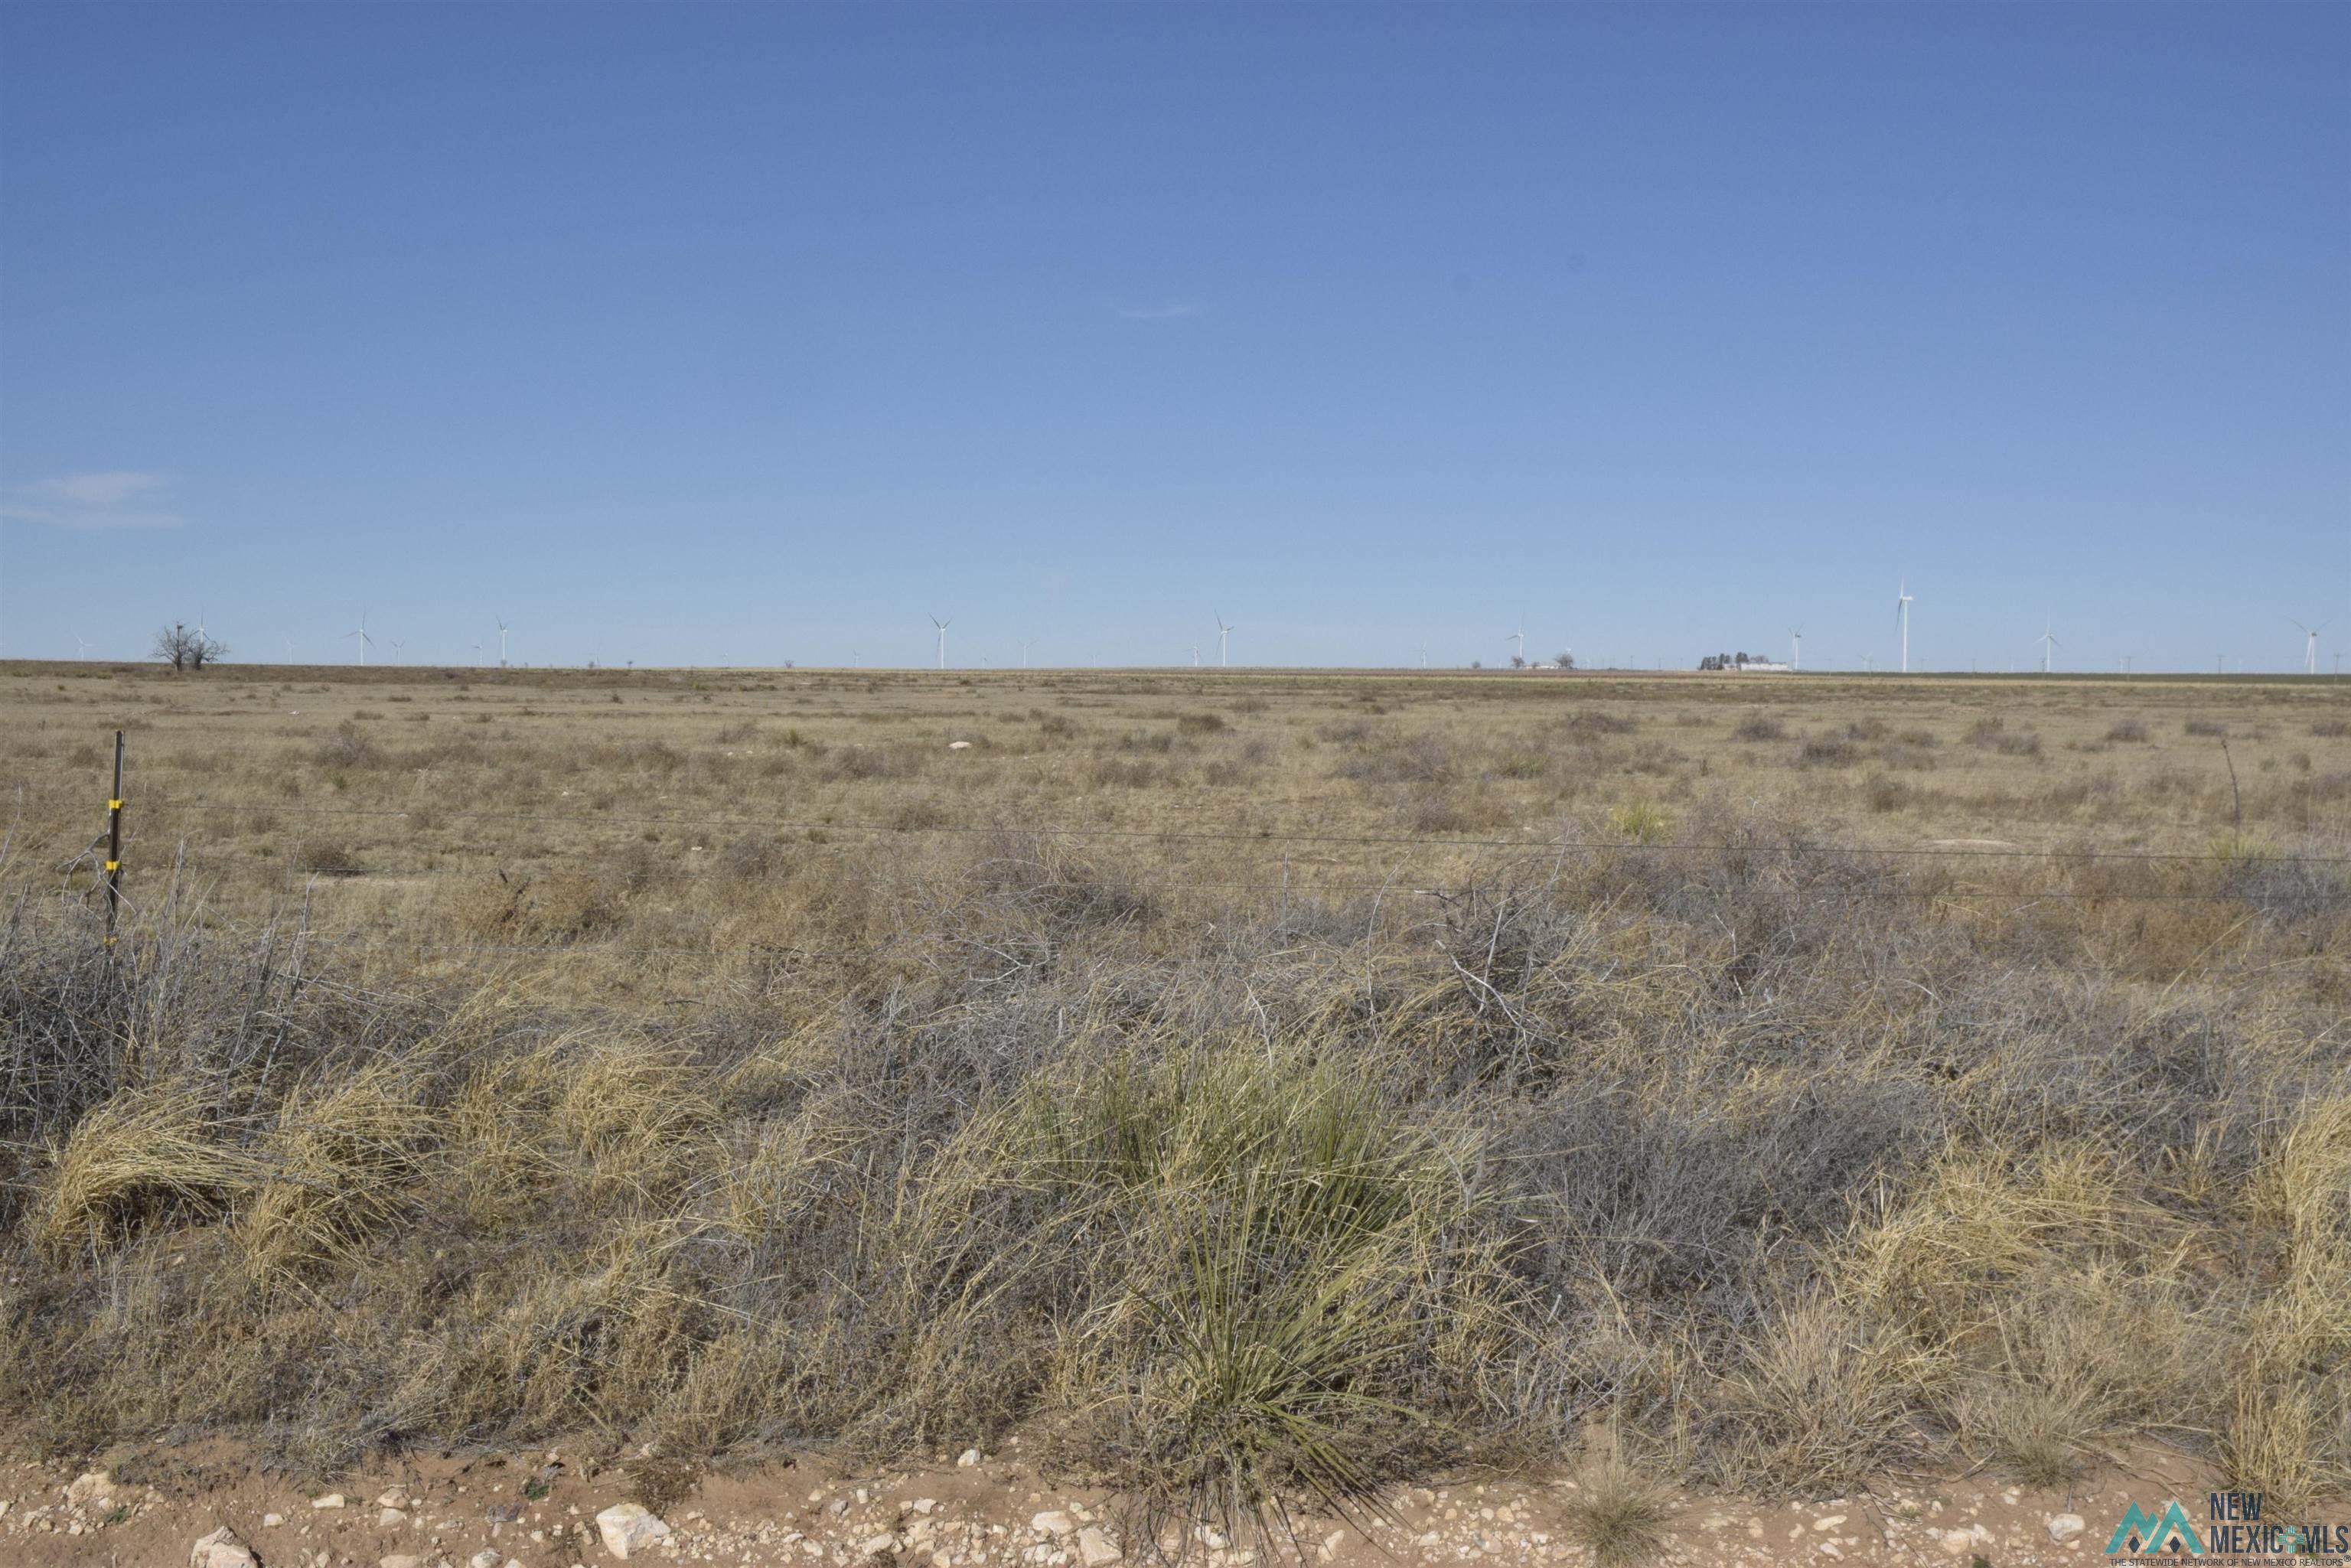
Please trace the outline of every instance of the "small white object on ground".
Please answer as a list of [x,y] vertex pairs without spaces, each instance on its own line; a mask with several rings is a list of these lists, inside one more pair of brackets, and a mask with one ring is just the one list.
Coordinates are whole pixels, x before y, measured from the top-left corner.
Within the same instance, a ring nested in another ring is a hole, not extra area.
[[594,1517],[605,1550],[623,1561],[670,1537],[670,1526],[644,1508],[635,1503],[622,1503],[604,1510]]
[[197,1540],[192,1549],[189,1561],[191,1568],[257,1568],[256,1557],[228,1527],[224,1526]]

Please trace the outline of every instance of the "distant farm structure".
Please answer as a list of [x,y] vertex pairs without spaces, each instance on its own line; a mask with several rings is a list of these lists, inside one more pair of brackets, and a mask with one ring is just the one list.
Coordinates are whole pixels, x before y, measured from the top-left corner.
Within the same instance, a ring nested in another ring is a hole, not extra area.
[[1726,671],[1737,673],[1790,673],[1794,668],[1792,664],[1740,652],[1735,653],[1719,653],[1702,658],[1698,666],[1700,671]]

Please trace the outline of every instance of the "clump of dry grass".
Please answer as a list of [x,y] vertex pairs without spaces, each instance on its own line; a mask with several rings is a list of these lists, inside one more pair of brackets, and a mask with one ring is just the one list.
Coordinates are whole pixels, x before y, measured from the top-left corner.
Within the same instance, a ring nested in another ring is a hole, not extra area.
[[263,1176],[262,1165],[237,1144],[237,1129],[224,1124],[208,1099],[197,1087],[167,1085],[153,1088],[126,1087],[87,1113],[50,1152],[48,1171],[39,1185],[29,1218],[30,1240],[41,1251],[56,1258],[81,1249],[110,1249],[154,1225],[218,1218]]
[[320,1072],[292,1090],[279,1110],[277,1123],[255,1154],[266,1173],[237,1207],[235,1233],[249,1267],[264,1275],[311,1270],[379,1237],[406,1216],[414,1198],[411,1190],[432,1125],[431,1113],[419,1098],[419,1074],[400,1063],[377,1061],[346,1079]]
[[1674,1490],[1662,1479],[1626,1462],[1619,1451],[1612,1451],[1598,1464],[1587,1468],[1579,1479],[1578,1490],[1566,1500],[1562,1512],[1565,1524],[1590,1553],[1596,1568],[1640,1568],[1664,1555],[1678,1510]]

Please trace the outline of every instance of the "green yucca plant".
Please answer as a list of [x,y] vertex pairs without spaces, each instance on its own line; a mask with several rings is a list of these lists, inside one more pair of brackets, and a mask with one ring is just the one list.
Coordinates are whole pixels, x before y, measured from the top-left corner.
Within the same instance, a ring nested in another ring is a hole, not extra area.
[[1611,831],[1631,841],[1646,844],[1663,842],[1669,838],[1672,825],[1670,817],[1663,806],[1656,800],[1644,797],[1625,801],[1613,808],[1607,817]]

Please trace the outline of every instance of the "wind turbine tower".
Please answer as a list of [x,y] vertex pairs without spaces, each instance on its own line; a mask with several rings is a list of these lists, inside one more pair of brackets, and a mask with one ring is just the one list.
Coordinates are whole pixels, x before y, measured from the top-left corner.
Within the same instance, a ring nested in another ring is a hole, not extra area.
[[951,622],[951,618],[943,620],[933,614],[931,618],[936,630],[937,644],[937,667],[943,671],[946,668],[946,630]]
[[1512,641],[1516,643],[1515,655],[1523,664],[1523,652],[1525,644],[1525,634],[1521,629],[1506,635],[1505,641]]
[[2320,628],[2313,628],[2294,620],[2294,623],[2305,633],[2305,649],[2304,674],[2315,675],[2316,672],[2316,644]]
[[1229,632],[1236,628],[1222,621],[1220,612],[1212,608],[1212,616],[1215,620],[1218,629],[1219,668],[1228,667],[1228,642]]
[[1791,630],[1792,650],[1791,668],[1792,672],[1801,669],[1801,653],[1802,634],[1801,630]]
[[2058,640],[2054,639],[2051,622],[2045,618],[2043,638],[2039,640],[2043,644],[2043,674],[2053,673],[2053,648],[2058,644]]
[[357,629],[345,634],[358,639],[359,664],[363,667],[368,664],[367,651],[372,641],[365,628],[365,612],[362,609]]
[[1900,672],[1907,674],[1907,650],[1910,615],[1909,608],[1915,598],[1907,593],[1907,579],[1897,587],[1897,627],[1900,642]]
[[510,629],[501,619],[496,619],[500,653],[500,668],[507,668],[507,641]]

